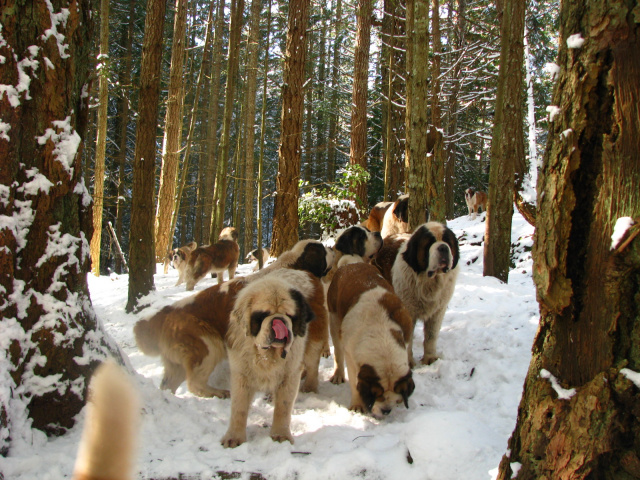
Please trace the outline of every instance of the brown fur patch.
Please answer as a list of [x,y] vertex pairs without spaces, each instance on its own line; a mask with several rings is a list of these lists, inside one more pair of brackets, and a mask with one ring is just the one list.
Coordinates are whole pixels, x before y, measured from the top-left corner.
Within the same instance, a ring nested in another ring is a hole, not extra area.
[[385,214],[388,209],[395,202],[378,202],[371,210],[368,218],[364,225],[371,231],[374,232],[380,232],[382,228],[383,220]]

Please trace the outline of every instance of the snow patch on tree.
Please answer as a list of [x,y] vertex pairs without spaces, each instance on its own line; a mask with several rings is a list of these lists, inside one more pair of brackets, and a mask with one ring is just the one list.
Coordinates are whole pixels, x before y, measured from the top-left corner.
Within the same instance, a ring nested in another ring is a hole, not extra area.
[[67,116],[65,120],[52,122],[55,129],[47,128],[44,135],[37,138],[39,145],[45,145],[49,139],[54,143],[55,147],[52,153],[57,161],[61,163],[71,178],[74,172],[73,165],[79,146],[81,142],[81,138],[77,132],[71,127],[71,116]]
[[584,39],[581,34],[582,33],[578,33],[569,36],[566,41],[568,49],[574,49],[582,47],[583,44],[585,40]]
[[617,220],[611,238],[611,245],[610,249],[613,250],[617,248],[625,236],[628,230],[634,225],[635,225],[635,221],[630,217],[622,217]]
[[545,369],[541,369],[540,373],[540,377],[549,380],[553,389],[555,390],[558,396],[558,399],[569,400],[576,392],[576,388],[568,389],[564,389],[557,380],[550,372]]
[[62,33],[58,32],[58,26],[62,26],[62,28],[66,28],[67,21],[71,12],[66,8],[61,9],[60,13],[55,13],[51,0],[45,0],[49,13],[51,21],[51,28],[45,30],[45,31],[41,38],[46,42],[52,35],[56,40],[60,56],[63,59],[68,58],[69,54],[66,50],[70,47],[65,41],[65,37]]

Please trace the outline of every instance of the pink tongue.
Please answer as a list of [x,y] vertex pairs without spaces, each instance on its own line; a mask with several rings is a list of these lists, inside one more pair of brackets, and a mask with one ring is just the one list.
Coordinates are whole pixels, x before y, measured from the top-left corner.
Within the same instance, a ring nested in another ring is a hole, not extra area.
[[288,337],[288,330],[286,326],[282,320],[275,318],[272,323],[272,328],[275,334],[275,338],[278,340],[282,340]]

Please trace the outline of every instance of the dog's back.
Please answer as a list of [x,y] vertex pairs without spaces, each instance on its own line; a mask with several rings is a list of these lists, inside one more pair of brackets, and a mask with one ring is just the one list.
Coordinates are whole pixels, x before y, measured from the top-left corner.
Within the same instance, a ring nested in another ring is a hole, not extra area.
[[91,382],[90,396],[84,428],[73,475],[73,480],[127,480],[133,478],[136,438],[139,419],[139,399],[135,388],[125,372],[113,361],[107,361],[98,368]]

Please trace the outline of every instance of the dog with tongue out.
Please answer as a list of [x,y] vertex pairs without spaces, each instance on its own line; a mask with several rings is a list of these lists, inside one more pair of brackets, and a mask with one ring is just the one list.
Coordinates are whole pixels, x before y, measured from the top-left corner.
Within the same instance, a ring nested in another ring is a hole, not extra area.
[[290,426],[291,415],[299,387],[303,366],[303,359],[307,337],[307,324],[316,318],[309,300],[315,295],[315,278],[309,272],[292,270],[275,271],[250,283],[238,295],[231,315],[226,339],[231,375],[231,414],[229,427],[221,443],[226,447],[236,447],[246,441],[246,427],[250,405],[257,391],[273,394],[274,412],[271,433],[272,440],[293,442]]

